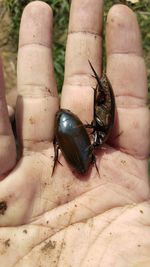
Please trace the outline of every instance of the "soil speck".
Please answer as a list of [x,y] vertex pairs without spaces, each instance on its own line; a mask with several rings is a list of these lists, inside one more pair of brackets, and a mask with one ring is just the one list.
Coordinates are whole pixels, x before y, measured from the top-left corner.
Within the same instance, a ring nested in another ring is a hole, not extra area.
[[10,245],[10,239],[8,239],[4,242],[5,246],[5,247],[9,247]]
[[143,210],[140,210],[140,213],[143,214],[144,213]]
[[49,250],[50,249],[54,249],[56,245],[56,241],[50,241],[52,240],[49,241],[46,243],[45,244],[41,249],[41,251],[44,251],[42,252]]
[[30,124],[35,124],[35,121],[33,117],[31,117],[29,118]]
[[0,215],[4,215],[6,210],[7,210],[7,205],[6,201],[1,201],[0,204]]

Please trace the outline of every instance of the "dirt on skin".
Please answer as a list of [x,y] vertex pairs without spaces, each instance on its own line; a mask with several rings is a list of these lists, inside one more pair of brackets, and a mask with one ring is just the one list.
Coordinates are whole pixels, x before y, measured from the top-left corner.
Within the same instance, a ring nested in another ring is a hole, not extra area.
[[6,247],[9,247],[10,245],[10,239],[7,239],[4,243]]
[[44,252],[50,249],[54,249],[56,245],[56,241],[50,241],[52,240],[49,241],[40,249]]
[[7,205],[6,201],[1,201],[0,204],[0,215],[4,215],[6,210],[7,210]]

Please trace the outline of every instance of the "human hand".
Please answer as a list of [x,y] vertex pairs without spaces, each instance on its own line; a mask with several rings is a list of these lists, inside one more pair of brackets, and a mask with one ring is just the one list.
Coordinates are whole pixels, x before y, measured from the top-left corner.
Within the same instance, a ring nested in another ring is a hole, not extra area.
[[[86,176],[80,177],[73,173],[61,155],[60,160],[63,166],[57,164],[53,177],[51,177],[54,152],[53,148],[54,118],[59,106],[51,54],[52,13],[50,9],[45,3],[37,1],[29,4],[24,11],[21,24],[18,58],[18,87],[19,95],[16,110],[16,115],[18,135],[22,157],[16,165],[16,158],[15,143],[9,123],[2,87],[0,93],[0,115],[2,119],[0,123],[0,142],[1,146],[0,159],[1,172],[0,195],[0,266],[7,267],[16,267],[77,266],[126,267],[130,266],[139,267],[150,267],[150,231],[148,227],[150,223],[149,191],[147,170],[149,113],[146,104],[147,91],[145,66],[142,53],[139,29],[134,15],[126,6],[116,5],[110,10],[107,21],[106,43],[107,53],[107,74],[111,82],[116,98],[117,115],[114,129],[108,144],[96,153],[97,163],[100,174],[100,179],[93,165]],[[92,87],[95,82],[91,75],[91,70],[88,63],[88,58],[101,75],[102,15],[102,0],[87,1],[72,0],[66,55],[64,83],[61,100],[61,107],[69,109],[79,116],[84,123],[92,121],[93,101],[93,92]],[[114,138],[119,132],[123,132],[118,138]]]

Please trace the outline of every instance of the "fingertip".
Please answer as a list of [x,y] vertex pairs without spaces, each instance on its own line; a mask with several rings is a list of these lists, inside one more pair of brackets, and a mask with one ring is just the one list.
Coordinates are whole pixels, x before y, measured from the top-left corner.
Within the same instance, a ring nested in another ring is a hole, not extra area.
[[128,7],[126,5],[118,4],[116,5],[115,5],[109,10],[107,19],[106,32],[106,40],[107,54],[120,53],[132,53],[136,54],[140,56],[142,55],[141,38],[140,30],[138,24],[138,22],[136,16],[132,10]]
[[111,18],[111,14],[113,16],[115,14],[118,16],[122,17],[123,13],[125,15],[131,14],[130,15],[135,17],[135,15],[133,11],[126,5],[122,4],[116,4],[112,6],[109,11],[109,15]]
[[26,5],[26,8],[34,6],[46,8],[50,8],[51,10],[51,8],[46,2],[42,1],[33,1],[29,3]]
[[44,2],[40,1],[36,1],[29,3],[24,9],[21,21],[20,30],[19,47],[23,46],[27,44],[41,44],[50,47],[51,45],[51,37],[53,22],[53,14],[52,10],[50,6]]
[[53,16],[53,12],[51,6],[46,3],[42,1],[34,1],[29,3],[28,3],[24,9],[22,17],[23,16],[25,16],[29,14],[39,15],[40,16],[42,12],[44,14],[42,15],[47,15],[47,14],[51,16]]
[[70,14],[69,27],[69,32],[86,32],[92,34],[101,35],[102,33],[102,24],[103,0],[94,0],[92,4],[91,1],[87,0],[82,1],[78,0],[75,0],[71,2]]

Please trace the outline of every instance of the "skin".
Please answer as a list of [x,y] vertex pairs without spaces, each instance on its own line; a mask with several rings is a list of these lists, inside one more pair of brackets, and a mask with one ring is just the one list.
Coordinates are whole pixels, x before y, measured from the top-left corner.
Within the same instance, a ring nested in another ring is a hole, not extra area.
[[[54,132],[54,116],[59,107],[56,84],[54,76],[51,47],[52,47],[52,10],[43,2],[36,1],[29,4],[24,10],[21,23],[18,57],[18,97],[16,109],[17,128],[21,158],[17,163],[14,138],[10,126],[4,93],[4,83],[1,69],[0,104],[0,178],[0,266],[6,267],[41,267],[54,266],[77,267],[81,266],[92,267],[146,267],[150,266],[150,195],[148,183],[147,160],[149,149],[149,113],[146,105],[147,89],[145,64],[142,55],[141,41],[139,29],[135,16],[128,7],[121,5],[116,5],[111,8],[108,15],[106,27],[107,75],[112,84],[116,100],[116,117],[114,129],[107,145],[102,149],[97,150],[96,154],[100,177],[98,175],[95,167],[91,166],[89,172],[83,177],[73,172],[60,154],[59,160],[63,165],[57,164],[55,174],[51,177],[54,151],[52,143]],[[99,75],[101,74],[102,18],[102,0],[72,0],[66,53],[64,82],[60,107],[69,109],[77,114],[84,123],[92,121],[93,103],[93,92],[92,88],[95,84],[88,62],[90,60]]]

